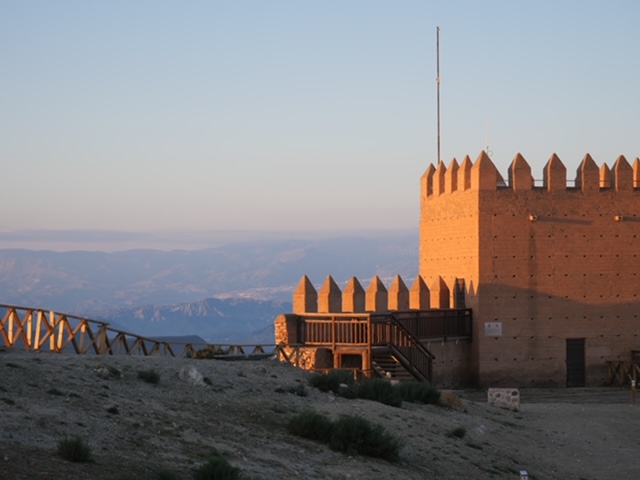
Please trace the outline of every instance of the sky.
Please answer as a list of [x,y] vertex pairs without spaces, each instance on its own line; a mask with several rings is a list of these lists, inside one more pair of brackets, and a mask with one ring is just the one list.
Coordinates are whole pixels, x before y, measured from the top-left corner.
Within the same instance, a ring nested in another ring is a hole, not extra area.
[[420,178],[430,163],[437,163],[436,27],[440,26],[441,136],[442,161],[476,157],[488,146],[494,162],[505,178],[510,161],[520,152],[531,164],[535,178],[542,178],[542,166],[556,152],[572,174],[586,153],[611,166],[620,154],[631,162],[640,155],[640,36],[637,32],[640,4],[634,1],[491,1],[331,0],[143,1],[0,0],[0,247],[55,244],[71,237],[89,242],[147,238],[158,233],[176,238],[197,234],[201,240],[212,232],[249,232],[253,234],[418,230]]

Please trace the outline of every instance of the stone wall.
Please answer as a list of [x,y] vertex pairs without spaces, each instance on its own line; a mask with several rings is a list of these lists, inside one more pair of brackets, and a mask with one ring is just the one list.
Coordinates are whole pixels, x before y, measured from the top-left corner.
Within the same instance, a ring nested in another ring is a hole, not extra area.
[[515,411],[520,411],[520,396],[518,388],[489,388],[487,394],[488,405]]
[[283,347],[283,352],[286,357],[285,359],[282,353],[279,359],[281,361],[287,361],[295,366],[305,370],[325,370],[334,368],[332,352],[328,349],[324,348],[308,347]]
[[433,384],[440,388],[462,388],[469,385],[471,381],[469,368],[470,360],[470,340],[446,340],[431,341],[425,340],[423,342],[430,352],[434,354],[435,358],[433,365]]

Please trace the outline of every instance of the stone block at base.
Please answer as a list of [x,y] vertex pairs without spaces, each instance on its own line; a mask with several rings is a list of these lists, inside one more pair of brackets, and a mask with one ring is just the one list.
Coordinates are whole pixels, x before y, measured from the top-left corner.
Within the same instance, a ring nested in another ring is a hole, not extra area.
[[489,405],[514,411],[520,411],[520,399],[519,390],[516,388],[488,388],[488,403]]

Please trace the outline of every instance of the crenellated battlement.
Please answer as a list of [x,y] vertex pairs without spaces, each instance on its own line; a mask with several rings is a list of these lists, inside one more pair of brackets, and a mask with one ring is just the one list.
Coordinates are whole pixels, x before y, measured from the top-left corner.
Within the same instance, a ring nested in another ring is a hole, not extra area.
[[378,276],[374,277],[365,291],[357,277],[352,277],[342,291],[332,277],[328,276],[321,288],[318,291],[305,274],[301,280],[293,295],[293,314],[320,313],[377,313],[395,311],[459,308],[464,308],[464,282],[456,278],[450,286],[441,276],[436,276],[429,287],[422,276],[418,276],[409,289],[401,276],[397,275],[388,289]]
[[567,168],[556,154],[552,155],[543,169],[541,182],[534,179],[530,165],[522,155],[518,153],[508,168],[506,180],[500,173],[484,150],[473,163],[468,155],[460,165],[454,157],[447,169],[443,161],[436,168],[431,163],[421,179],[422,198],[436,197],[462,191],[495,191],[507,189],[513,191],[544,190],[548,191],[579,190],[585,193],[613,190],[619,192],[630,192],[640,189],[640,158],[636,158],[632,167],[623,155],[619,156],[611,168],[605,163],[599,167],[590,155],[586,154],[576,171],[575,180],[567,180]]

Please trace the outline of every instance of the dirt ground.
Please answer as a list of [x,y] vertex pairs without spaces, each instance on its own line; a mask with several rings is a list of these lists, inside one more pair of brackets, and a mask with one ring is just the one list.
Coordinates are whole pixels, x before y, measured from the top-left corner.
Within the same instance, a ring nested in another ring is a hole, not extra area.
[[[0,479],[153,479],[156,471],[169,469],[182,479],[192,478],[194,470],[217,451],[242,471],[243,479],[518,479],[520,470],[527,470],[531,479],[581,479],[595,480],[640,478],[640,408],[630,406],[630,391],[618,388],[555,390],[521,390],[521,411],[513,412],[487,406],[485,392],[459,392],[467,411],[461,412],[441,407],[409,404],[396,408],[365,400],[350,400],[314,390],[307,385],[308,373],[273,360],[231,362],[153,357],[105,357],[26,353],[10,350],[0,353]],[[399,464],[366,457],[352,457],[330,450],[328,446],[289,435],[286,430],[287,421],[295,414],[312,409],[335,418],[354,413],[384,427],[404,441]],[[89,463],[71,463],[56,456],[57,443],[67,435],[85,437],[92,449],[94,460]],[[138,378],[139,370],[157,370],[161,380],[156,386]],[[182,380],[179,374],[195,370],[206,379],[195,383],[188,375]],[[467,430],[463,439],[449,435],[457,426]],[[307,396],[298,395],[304,385]]]

